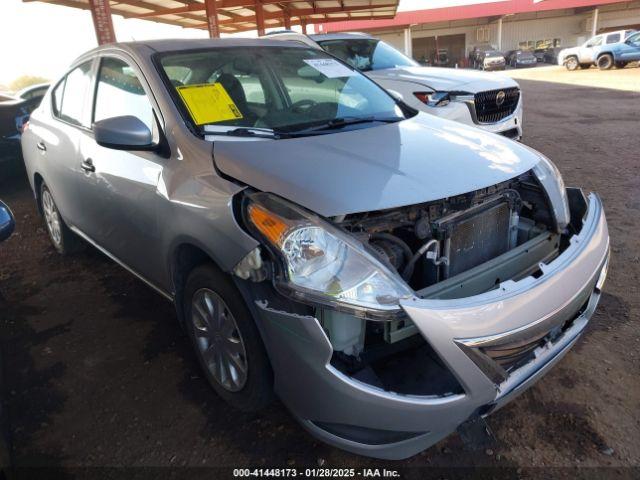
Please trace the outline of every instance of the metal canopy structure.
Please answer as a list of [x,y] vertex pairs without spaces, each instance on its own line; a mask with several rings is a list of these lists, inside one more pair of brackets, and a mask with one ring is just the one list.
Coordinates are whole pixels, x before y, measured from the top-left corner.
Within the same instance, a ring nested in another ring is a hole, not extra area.
[[308,24],[339,22],[359,20],[392,19],[396,14],[399,0],[23,0],[23,2],[40,2],[77,8],[91,10],[99,44],[116,41],[110,14],[116,14],[126,18],[134,18],[148,20],[185,27],[208,30],[211,37],[219,37],[221,33],[234,33],[255,30],[262,36],[266,28],[289,28],[293,25],[301,25],[304,32]]

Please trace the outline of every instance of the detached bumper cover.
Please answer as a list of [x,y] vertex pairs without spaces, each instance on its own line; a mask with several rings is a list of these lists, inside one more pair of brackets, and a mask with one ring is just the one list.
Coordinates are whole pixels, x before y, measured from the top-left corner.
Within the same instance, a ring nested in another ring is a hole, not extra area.
[[[258,320],[275,372],[275,388],[284,403],[310,432],[326,442],[356,453],[382,458],[406,458],[428,447],[448,435],[469,418],[487,414],[505,404],[537,380],[570,349],[584,329],[597,304],[609,254],[608,230],[600,199],[593,193],[589,198],[582,229],[560,256],[547,265],[541,265],[542,275],[537,278],[529,277],[517,282],[503,282],[498,289],[477,296],[454,300],[408,299],[401,305],[425,338],[462,385],[465,393],[430,397],[394,394],[356,380],[331,367],[332,346],[315,318],[274,310],[263,302],[257,302]],[[556,331],[554,337],[535,350],[533,360],[497,378],[490,357],[481,358],[483,348],[526,339],[546,331]]]

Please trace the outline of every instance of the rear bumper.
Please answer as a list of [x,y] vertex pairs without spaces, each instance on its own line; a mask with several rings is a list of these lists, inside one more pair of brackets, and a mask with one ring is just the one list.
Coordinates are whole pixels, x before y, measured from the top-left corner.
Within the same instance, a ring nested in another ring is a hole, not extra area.
[[[467,420],[479,415],[486,415],[507,403],[541,377],[570,349],[584,329],[597,304],[606,271],[609,248],[607,225],[599,198],[592,193],[580,233],[572,237],[570,245],[554,261],[540,267],[543,275],[502,283],[498,289],[469,298],[452,300],[407,299],[402,305],[408,315],[463,388],[463,393],[444,396],[402,395],[386,391],[354,379],[335,369],[329,362],[333,352],[330,342],[315,318],[274,310],[262,302],[257,305],[258,319],[274,370],[276,392],[305,428],[325,442],[362,455],[392,459],[406,458],[428,447],[448,435]],[[481,358],[483,348],[521,340],[551,329],[555,331],[554,337],[537,348],[532,359],[497,380],[491,358]]]

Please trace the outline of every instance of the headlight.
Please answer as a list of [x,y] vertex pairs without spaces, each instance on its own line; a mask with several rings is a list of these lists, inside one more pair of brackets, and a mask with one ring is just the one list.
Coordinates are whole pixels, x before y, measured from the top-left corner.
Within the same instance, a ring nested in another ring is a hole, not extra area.
[[415,92],[414,96],[423,103],[429,106],[434,107],[440,107],[445,106],[450,103],[451,99],[448,92]]
[[543,155],[538,153],[540,160],[533,169],[536,176],[544,188],[549,198],[559,230],[564,228],[570,223],[570,214],[565,185],[561,173],[551,161]]
[[259,234],[269,247],[283,262],[275,283],[278,289],[303,301],[328,305],[341,310],[345,310],[356,315],[373,319],[386,319],[402,313],[398,300],[411,296],[412,292],[403,280],[365,250],[357,240],[317,217],[277,197],[262,192],[250,196],[244,211],[246,223]]

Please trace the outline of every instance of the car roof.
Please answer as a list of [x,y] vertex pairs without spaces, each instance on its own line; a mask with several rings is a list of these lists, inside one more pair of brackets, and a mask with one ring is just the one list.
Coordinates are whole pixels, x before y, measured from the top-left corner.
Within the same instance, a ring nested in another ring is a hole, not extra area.
[[[119,42],[102,45],[83,54],[74,61],[75,64],[80,60],[93,55],[97,54],[102,51],[107,51],[115,48],[127,51],[139,55],[144,56],[156,53],[167,53],[212,48],[247,47],[283,47],[282,41],[268,39],[269,38],[233,38],[211,39],[164,39],[143,41],[127,42]],[[292,48],[301,48],[305,46],[301,44],[290,43],[288,46]]]
[[329,40],[337,40],[360,39],[374,39],[371,35],[361,32],[342,32],[340,33],[316,34],[309,35],[310,38],[317,42]]

